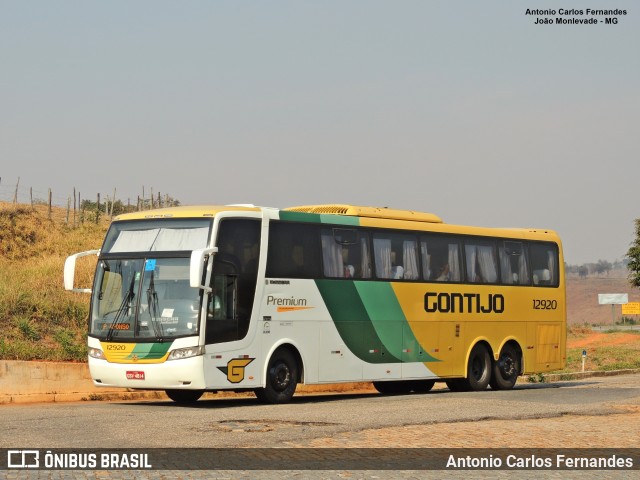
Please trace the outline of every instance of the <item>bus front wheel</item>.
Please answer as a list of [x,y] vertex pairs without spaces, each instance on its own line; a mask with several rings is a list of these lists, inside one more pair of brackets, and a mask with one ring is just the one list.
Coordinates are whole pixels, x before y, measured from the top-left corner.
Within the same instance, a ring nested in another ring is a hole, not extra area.
[[484,344],[479,343],[475,345],[470,354],[467,371],[467,377],[466,381],[469,387],[469,390],[476,391],[481,391],[486,389],[491,378],[491,368],[492,364],[489,352]]
[[282,403],[286,403],[290,401],[294,394],[298,383],[298,364],[292,353],[285,349],[280,349],[275,352],[269,361],[267,372],[266,384],[264,388],[255,389],[255,394],[259,401],[272,404]]
[[493,365],[492,377],[490,383],[493,390],[508,390],[513,388],[520,373],[521,365],[520,356],[517,350],[512,345],[508,344],[503,347],[503,348],[498,359]]
[[486,389],[492,376],[492,365],[490,355],[488,349],[484,344],[478,343],[472,348],[469,358],[467,368],[467,378],[452,379],[445,381],[451,392],[477,391],[482,391]]
[[166,395],[172,400],[178,403],[191,403],[195,402],[203,395],[204,391],[202,390],[186,390],[174,389],[165,390]]

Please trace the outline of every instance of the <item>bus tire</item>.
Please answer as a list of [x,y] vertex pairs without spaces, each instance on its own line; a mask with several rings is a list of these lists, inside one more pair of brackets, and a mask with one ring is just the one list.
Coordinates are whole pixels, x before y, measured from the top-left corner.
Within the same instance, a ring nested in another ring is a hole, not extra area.
[[428,393],[433,387],[436,381],[432,380],[414,380],[409,382],[412,391],[420,394],[424,393]]
[[513,388],[520,373],[521,365],[521,361],[520,356],[516,348],[510,344],[506,344],[502,349],[499,357],[497,361],[493,363],[492,374],[490,384],[493,390],[508,390]]
[[298,383],[298,374],[299,368],[296,360],[292,354],[286,349],[278,349],[272,356],[269,361],[267,372],[266,384],[264,388],[258,388],[254,391],[259,401],[271,404],[286,403],[290,401],[294,394]]
[[489,384],[492,372],[492,364],[489,352],[486,346],[482,343],[478,343],[473,348],[470,354],[467,369],[467,376],[466,381],[470,391],[482,391],[486,389]]
[[202,390],[191,390],[173,389],[165,390],[166,395],[172,400],[177,403],[194,403],[203,395],[204,391]]

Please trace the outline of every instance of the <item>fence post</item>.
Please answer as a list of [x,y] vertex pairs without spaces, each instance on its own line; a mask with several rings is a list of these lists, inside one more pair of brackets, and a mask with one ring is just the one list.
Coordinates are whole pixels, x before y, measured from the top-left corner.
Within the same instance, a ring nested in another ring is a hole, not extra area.
[[16,185],[13,202],[15,206],[17,204],[17,200],[18,192],[20,178],[19,176]]
[[74,200],[73,209],[73,226],[75,229],[76,225],[76,189],[74,186],[73,193]]
[[52,191],[50,187],[48,190],[48,215],[50,221],[52,217]]
[[111,207],[110,214],[110,218],[113,219],[113,213],[116,196],[116,188],[114,188],[113,194]]
[[97,199],[96,218],[96,224],[100,223],[99,222],[100,206],[100,193],[98,193],[97,195]]

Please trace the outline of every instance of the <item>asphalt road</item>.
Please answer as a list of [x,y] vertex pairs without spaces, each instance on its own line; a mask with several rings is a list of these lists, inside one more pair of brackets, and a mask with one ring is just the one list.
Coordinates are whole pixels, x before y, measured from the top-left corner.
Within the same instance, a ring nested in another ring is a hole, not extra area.
[[330,438],[341,433],[408,425],[428,425],[449,422],[478,422],[497,419],[508,420],[553,418],[564,415],[605,415],[620,412],[620,406],[640,407],[640,375],[626,375],[547,384],[521,384],[511,391],[496,391],[457,393],[440,390],[420,395],[384,396],[376,394],[348,394],[295,397],[292,403],[285,405],[261,405],[253,398],[203,400],[188,406],[162,401],[133,402],[129,401],[68,403],[0,406],[0,448],[142,448],[165,447],[270,447],[303,446],[315,439]]

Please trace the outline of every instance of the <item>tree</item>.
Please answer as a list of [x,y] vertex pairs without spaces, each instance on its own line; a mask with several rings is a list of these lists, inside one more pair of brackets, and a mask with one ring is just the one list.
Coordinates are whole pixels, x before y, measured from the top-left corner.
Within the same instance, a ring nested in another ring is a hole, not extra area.
[[578,270],[579,276],[582,278],[586,278],[589,272],[588,267],[585,265],[581,265]]
[[627,256],[629,261],[627,265],[629,272],[629,280],[632,286],[640,287],[640,219],[635,219],[635,230],[636,236],[629,249]]
[[611,263],[605,260],[600,259],[602,260],[598,260],[598,262],[596,265],[596,272],[599,274],[606,273],[608,276],[610,269],[611,271]]

